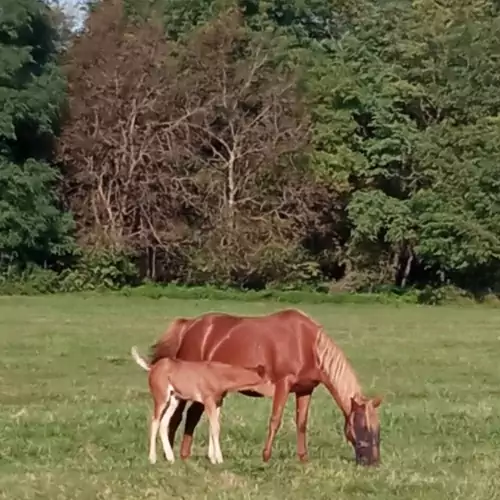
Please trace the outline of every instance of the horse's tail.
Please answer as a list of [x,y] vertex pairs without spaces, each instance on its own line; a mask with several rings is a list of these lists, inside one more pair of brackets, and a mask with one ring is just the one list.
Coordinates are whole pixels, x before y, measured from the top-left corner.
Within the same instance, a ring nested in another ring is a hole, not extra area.
[[131,349],[131,354],[136,363],[146,371],[150,371],[150,366],[145,359],[140,356],[135,346],[134,345]]
[[150,364],[153,364],[160,359],[165,358],[175,358],[180,348],[185,333],[190,325],[195,319],[183,318],[176,318],[171,324],[167,330],[151,348]]

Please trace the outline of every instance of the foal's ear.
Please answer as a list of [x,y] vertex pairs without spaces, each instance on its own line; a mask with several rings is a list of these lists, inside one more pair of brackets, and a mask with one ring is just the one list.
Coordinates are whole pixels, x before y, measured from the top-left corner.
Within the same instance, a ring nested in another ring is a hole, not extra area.
[[372,399],[372,404],[374,408],[378,408],[383,400],[383,396],[376,396],[376,397]]

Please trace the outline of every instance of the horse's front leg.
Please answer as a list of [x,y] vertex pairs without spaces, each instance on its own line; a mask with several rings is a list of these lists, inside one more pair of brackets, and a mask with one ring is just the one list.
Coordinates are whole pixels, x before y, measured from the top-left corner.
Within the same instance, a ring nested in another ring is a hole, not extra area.
[[263,459],[265,463],[271,458],[272,448],[275,437],[278,430],[281,425],[283,413],[286,402],[290,389],[293,385],[292,380],[288,378],[284,378],[277,382],[275,386],[271,416],[269,422],[268,434],[263,452]]
[[298,392],[296,395],[296,419],[297,441],[297,454],[300,461],[305,462],[308,460],[307,440],[306,439],[308,416],[312,393],[312,390],[311,392],[299,394]]

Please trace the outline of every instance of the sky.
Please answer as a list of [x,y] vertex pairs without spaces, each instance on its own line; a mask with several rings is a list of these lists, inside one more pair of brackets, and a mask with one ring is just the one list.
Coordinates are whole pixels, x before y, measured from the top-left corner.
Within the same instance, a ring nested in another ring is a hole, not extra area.
[[83,7],[86,1],[82,0],[49,0],[49,4],[51,3],[56,4],[70,17],[74,18],[75,29],[78,29],[82,27],[85,17],[85,10]]

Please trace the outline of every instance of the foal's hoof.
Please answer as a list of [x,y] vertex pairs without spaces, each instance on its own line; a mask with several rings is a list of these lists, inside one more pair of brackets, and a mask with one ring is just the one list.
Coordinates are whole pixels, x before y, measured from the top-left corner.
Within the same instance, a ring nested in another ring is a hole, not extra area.
[[262,456],[264,462],[268,462],[270,460],[271,456],[271,451],[264,450]]
[[207,455],[207,456],[211,463],[215,465],[218,464],[222,464],[223,462],[223,457],[221,456],[216,456],[218,455],[214,453],[211,455]]
[[306,453],[302,454],[299,454],[298,457],[300,462],[303,463],[307,463],[309,459],[308,458],[308,454]]

